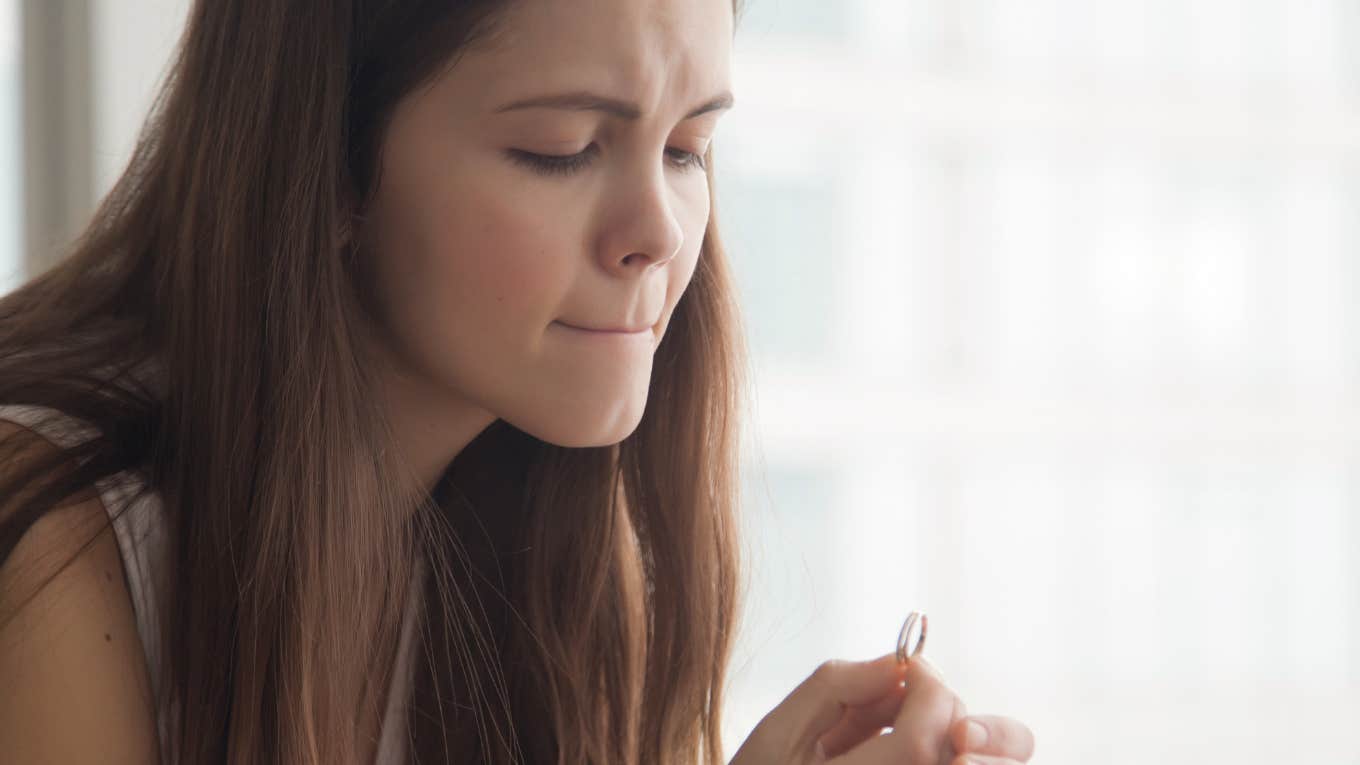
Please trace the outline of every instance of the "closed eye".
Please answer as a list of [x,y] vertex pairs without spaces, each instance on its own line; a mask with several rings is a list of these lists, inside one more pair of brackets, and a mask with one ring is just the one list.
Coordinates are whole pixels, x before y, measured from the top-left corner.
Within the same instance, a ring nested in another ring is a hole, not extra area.
[[[506,150],[510,159],[542,175],[568,175],[583,169],[589,165],[599,150],[597,144],[592,144],[582,151],[571,155],[546,155],[515,149]],[[669,148],[665,151],[673,166],[682,169],[706,169],[706,163],[702,155],[687,151]]]

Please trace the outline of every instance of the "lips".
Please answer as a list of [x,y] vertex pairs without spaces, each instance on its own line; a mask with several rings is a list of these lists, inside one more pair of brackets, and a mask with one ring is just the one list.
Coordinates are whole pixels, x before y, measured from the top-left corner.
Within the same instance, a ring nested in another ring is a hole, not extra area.
[[632,328],[624,326],[606,327],[601,327],[578,325],[563,321],[557,322],[571,328],[585,331],[624,334],[634,334],[649,331],[652,327],[648,325]]

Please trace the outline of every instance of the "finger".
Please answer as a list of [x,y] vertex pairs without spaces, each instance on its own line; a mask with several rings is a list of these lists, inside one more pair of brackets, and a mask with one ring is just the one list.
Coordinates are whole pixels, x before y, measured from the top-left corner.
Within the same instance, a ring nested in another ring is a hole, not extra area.
[[805,680],[787,696],[770,715],[779,719],[770,722],[784,730],[805,732],[814,740],[822,735],[839,721],[846,707],[868,704],[893,691],[903,677],[903,671],[898,665],[895,654],[889,653],[876,659],[865,661],[830,660],[823,663]]
[[893,730],[885,735],[870,737],[828,763],[836,765],[877,765],[888,762],[900,765],[940,765],[949,761],[955,755],[948,734],[951,722],[966,715],[966,706],[942,683],[938,671],[918,657],[910,660],[907,671],[904,701],[892,724]]
[[[943,723],[939,734],[923,736],[896,728],[883,735],[871,736],[838,757],[828,760],[827,765],[881,765],[888,762],[897,765],[941,765],[952,760],[954,753],[944,733]],[[958,709],[962,715],[962,705],[959,701]]]
[[913,764],[935,765],[954,753],[948,735],[951,723],[966,714],[966,709],[960,700],[943,682],[939,671],[919,656],[908,662],[905,698],[894,723],[892,735],[903,748],[903,752]]
[[821,738],[822,749],[826,757],[836,757],[870,737],[878,735],[886,728],[891,726],[905,696],[905,688],[900,685],[895,685],[889,692],[877,700],[866,705],[847,707],[841,720]]
[[1000,716],[979,715],[967,717],[954,723],[950,737],[956,751],[996,755],[1026,762],[1032,757],[1035,744],[1033,733],[1027,726],[1012,718]]
[[959,755],[950,761],[950,765],[1024,765],[1023,761],[1008,758],[989,755],[975,754],[969,754],[967,755]]

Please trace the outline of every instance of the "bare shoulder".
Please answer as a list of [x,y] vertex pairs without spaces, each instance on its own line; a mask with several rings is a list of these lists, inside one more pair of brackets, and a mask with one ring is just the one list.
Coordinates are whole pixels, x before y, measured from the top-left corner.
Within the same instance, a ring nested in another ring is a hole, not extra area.
[[[0,568],[0,678],[4,678],[0,701],[0,737],[6,756],[16,762],[109,763],[156,763],[160,757],[148,671],[115,536],[98,495],[90,492],[41,516],[24,534]],[[40,438],[0,465],[0,476],[56,447]],[[0,440],[26,429],[11,422],[0,421]],[[14,499],[0,499],[0,519],[13,512]],[[79,550],[94,535],[94,542]]]

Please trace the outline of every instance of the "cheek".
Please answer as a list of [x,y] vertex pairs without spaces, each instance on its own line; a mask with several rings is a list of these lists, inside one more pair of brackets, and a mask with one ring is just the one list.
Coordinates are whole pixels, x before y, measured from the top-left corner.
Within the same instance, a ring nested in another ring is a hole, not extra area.
[[670,265],[667,293],[668,311],[672,310],[690,284],[699,259],[708,223],[709,213],[708,197],[705,192],[701,198],[695,196],[684,209],[684,218],[681,222],[684,238],[683,248]]
[[526,213],[524,208],[500,200],[515,197],[483,186],[465,193],[448,192],[423,198],[418,214],[406,216],[406,246],[397,248],[390,263],[396,271],[389,280],[400,286],[389,295],[394,310],[407,313],[407,323],[416,322],[435,335],[495,339],[518,346],[548,325],[565,279],[561,258],[553,258],[552,242],[542,220]]
[[523,207],[514,205],[512,191],[499,200],[496,191],[482,187],[464,194],[424,198],[405,207],[399,237],[404,242],[387,251],[384,304],[392,346],[407,368],[441,387],[457,391],[493,411],[510,410],[499,398],[536,376],[533,366],[561,302],[561,292],[570,280],[560,243],[552,246],[544,222],[528,215]]
[[451,216],[441,223],[432,243],[439,263],[437,279],[451,302],[448,310],[456,312],[461,320],[489,328],[510,328],[547,323],[552,318],[546,314],[557,301],[557,293],[565,280],[561,258],[554,258],[548,239],[539,228],[542,223],[526,216],[522,210],[506,209],[493,204],[468,209],[466,215]]

